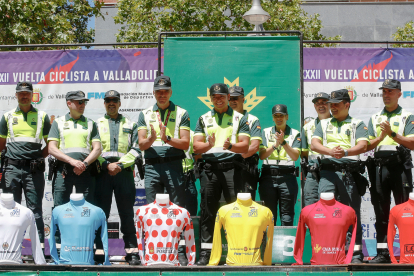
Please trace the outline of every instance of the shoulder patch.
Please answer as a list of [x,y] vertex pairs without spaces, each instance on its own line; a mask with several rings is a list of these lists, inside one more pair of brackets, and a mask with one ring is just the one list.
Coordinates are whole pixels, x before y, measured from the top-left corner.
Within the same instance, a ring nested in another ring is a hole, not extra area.
[[249,125],[249,123],[250,122],[246,121],[246,124]]
[[411,121],[411,124],[414,124],[414,121]]
[[301,141],[301,138],[298,137],[297,140],[300,141]]
[[259,126],[257,126],[257,129],[261,129],[261,127]]
[[364,128],[365,130],[369,130],[368,129],[365,125]]

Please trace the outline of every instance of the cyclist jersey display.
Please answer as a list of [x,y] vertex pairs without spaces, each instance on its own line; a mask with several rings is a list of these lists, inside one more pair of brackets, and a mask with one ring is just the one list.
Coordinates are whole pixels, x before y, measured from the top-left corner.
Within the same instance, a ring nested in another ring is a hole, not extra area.
[[154,203],[142,206],[137,210],[135,218],[139,253],[142,265],[152,265],[163,264],[175,266],[180,266],[178,259],[178,247],[180,240],[180,235],[184,232],[186,248],[186,252],[189,266],[193,265],[195,261],[196,251],[193,226],[189,212],[185,209],[171,202],[167,204],[158,204],[155,200]]
[[[311,265],[317,265],[340,264],[346,264],[350,263],[353,255],[356,236],[357,218],[354,210],[349,206],[339,203],[335,199],[329,200],[320,199],[318,202],[303,208],[300,215],[294,248],[294,259],[298,262],[294,265],[303,265],[302,257],[305,241],[306,225],[309,229],[311,237],[312,252]],[[352,236],[347,255],[345,257],[345,247],[347,232],[351,224],[353,227]]]
[[22,264],[21,252],[23,239],[26,231],[30,228],[29,233],[31,242],[31,246],[33,258],[36,264],[46,264],[40,243],[34,215],[32,211],[14,201],[4,201],[0,200],[0,246],[1,244],[0,253],[0,264]]
[[[272,249],[274,226],[273,215],[269,208],[252,201],[252,199],[246,200],[237,199],[236,202],[221,207],[217,213],[215,224],[213,242],[209,265],[218,265],[222,254],[222,247],[221,228],[223,227],[228,244],[228,251],[226,261],[227,265],[271,265],[272,259]],[[261,258],[261,248],[262,241],[267,238],[264,255],[264,259]]]
[[[108,239],[106,217],[102,209],[91,204],[84,199],[77,201],[71,200],[67,203],[54,208],[52,214],[50,230],[50,237],[49,241],[51,256],[56,264],[90,265],[94,265],[94,241],[97,229],[102,226],[101,235],[105,256],[105,265],[110,265],[108,253]],[[57,253],[55,234],[58,226],[61,236],[61,242],[60,259]]]
[[394,264],[398,263],[394,255],[393,249],[393,245],[396,232],[395,226],[397,226],[399,231],[400,255],[400,263],[414,263],[414,236],[412,232],[414,228],[414,201],[410,199],[407,202],[397,205],[392,208],[390,212],[388,228],[387,237],[388,246],[391,260]]

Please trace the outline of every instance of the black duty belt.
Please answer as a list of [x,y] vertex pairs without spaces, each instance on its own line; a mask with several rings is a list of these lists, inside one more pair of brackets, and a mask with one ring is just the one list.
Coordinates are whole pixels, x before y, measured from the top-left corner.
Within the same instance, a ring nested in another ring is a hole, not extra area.
[[360,168],[365,166],[362,161],[361,163],[349,164],[321,164],[321,170],[325,170],[335,172],[339,171],[342,172],[358,172],[362,169]]
[[235,168],[235,164],[232,162],[218,162],[216,163],[204,162],[203,167],[206,170],[226,170],[233,169]]
[[145,164],[147,164],[152,165],[165,163],[174,161],[179,160],[181,160],[185,158],[185,154],[183,152],[183,155],[179,156],[167,157],[163,157],[155,158],[145,159]]
[[295,168],[297,167],[281,168],[264,168],[266,167],[262,168],[262,174],[269,174],[273,176],[279,176],[291,174],[295,174],[297,169]]
[[374,161],[377,166],[390,165],[395,165],[403,163],[403,161],[400,156],[401,155],[395,154],[393,154],[393,155],[381,157],[375,157],[375,154],[374,157]]
[[6,158],[6,163],[11,165],[18,166],[26,165],[30,165],[30,164],[32,160],[28,159],[24,159],[20,160],[16,159]]

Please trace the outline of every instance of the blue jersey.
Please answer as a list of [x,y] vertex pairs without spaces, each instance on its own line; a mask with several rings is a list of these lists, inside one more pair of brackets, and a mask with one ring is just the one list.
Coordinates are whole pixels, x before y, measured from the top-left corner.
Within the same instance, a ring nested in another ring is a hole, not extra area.
[[[108,253],[108,239],[106,217],[102,209],[91,204],[83,199],[79,201],[70,200],[69,203],[53,208],[49,242],[51,255],[56,264],[94,265],[94,246],[95,232],[102,225],[101,236],[105,254],[105,265],[110,265]],[[57,253],[55,235],[54,237],[58,225],[61,235],[61,243],[60,260]]]

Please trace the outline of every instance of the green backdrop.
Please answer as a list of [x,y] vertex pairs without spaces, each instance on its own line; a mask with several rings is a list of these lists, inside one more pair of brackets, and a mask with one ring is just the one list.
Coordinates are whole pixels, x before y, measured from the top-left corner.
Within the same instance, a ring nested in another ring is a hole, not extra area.
[[[288,124],[293,128],[299,130],[301,125],[300,38],[295,36],[270,36],[268,37],[190,37],[168,38],[164,39],[164,74],[171,77],[173,93],[172,101],[188,111],[191,119],[191,128],[194,130],[198,118],[213,107],[209,99],[208,90],[212,84],[221,82],[232,86],[237,85],[244,88],[246,101],[245,109],[260,119],[262,129],[273,126],[271,108],[276,104],[284,104],[288,106],[289,119]],[[301,209],[301,191],[296,205],[295,226]]]

